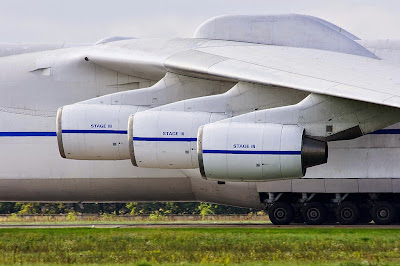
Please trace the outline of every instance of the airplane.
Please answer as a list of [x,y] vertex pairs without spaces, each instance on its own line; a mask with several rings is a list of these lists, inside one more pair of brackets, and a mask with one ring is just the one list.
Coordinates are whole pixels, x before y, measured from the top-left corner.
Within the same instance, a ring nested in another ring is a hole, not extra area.
[[0,201],[59,202],[198,201],[267,210],[273,224],[289,224],[293,222],[320,224],[330,221],[353,224],[373,221],[378,224],[391,224],[397,221],[400,189],[399,139],[400,129],[400,42],[395,40],[362,40],[340,27],[319,18],[305,15],[290,14],[286,15],[232,15],[215,17],[201,24],[192,38],[146,39],[110,37],[89,45],[29,44],[0,44],[0,148]]

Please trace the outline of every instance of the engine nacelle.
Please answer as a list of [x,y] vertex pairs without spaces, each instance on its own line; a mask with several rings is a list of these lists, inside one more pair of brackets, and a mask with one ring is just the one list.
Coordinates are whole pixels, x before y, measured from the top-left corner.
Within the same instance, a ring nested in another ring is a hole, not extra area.
[[129,150],[132,163],[135,166],[147,168],[176,169],[191,169],[198,168],[197,143],[197,133],[200,126],[227,118],[226,115],[204,112],[188,112],[166,111],[150,111],[140,112],[133,115],[129,118],[128,132],[130,145]]
[[74,104],[62,107],[58,110],[57,117],[57,137],[60,154],[63,158],[83,160],[116,160],[129,159],[129,145],[127,137],[127,127],[129,115],[138,111],[143,111],[141,107],[134,106],[118,105],[82,104]]
[[200,172],[204,178],[215,180],[246,181],[261,181],[279,179],[290,179],[299,178],[305,175],[306,168],[315,165],[321,164],[327,162],[327,146],[326,142],[310,139],[304,136],[304,129],[296,125],[290,125],[255,123],[215,123],[205,125],[200,128],[198,134],[198,151]]

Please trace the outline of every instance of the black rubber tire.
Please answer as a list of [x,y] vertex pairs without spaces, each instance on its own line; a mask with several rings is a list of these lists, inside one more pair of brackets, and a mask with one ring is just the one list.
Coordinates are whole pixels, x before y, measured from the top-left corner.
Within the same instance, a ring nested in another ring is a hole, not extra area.
[[302,216],[303,215],[298,215],[300,216],[295,216],[293,223],[298,224],[304,224],[304,220]]
[[385,201],[379,201],[381,202],[376,202],[373,206],[371,212],[372,217],[374,222],[379,225],[388,225],[394,223],[396,219],[396,210],[394,206],[390,203]]
[[328,213],[327,218],[325,224],[332,225],[333,225],[337,224],[336,216],[334,212],[334,211],[328,209]]
[[370,206],[366,204],[362,204],[364,205],[359,205],[359,215],[360,215],[359,219],[359,223],[362,224],[368,224],[373,221],[371,214]]
[[309,225],[318,225],[323,224],[326,222],[328,215],[328,211],[327,209],[322,203],[318,202],[310,202],[306,204],[306,205],[302,210],[302,215],[305,222]]
[[268,212],[270,220],[274,225],[287,225],[293,222],[295,215],[294,209],[289,203],[285,202],[276,202],[269,208]]
[[343,225],[352,225],[356,224],[359,220],[360,216],[359,207],[353,202],[349,201],[345,201],[345,202],[340,203],[336,210],[336,218],[339,223]]

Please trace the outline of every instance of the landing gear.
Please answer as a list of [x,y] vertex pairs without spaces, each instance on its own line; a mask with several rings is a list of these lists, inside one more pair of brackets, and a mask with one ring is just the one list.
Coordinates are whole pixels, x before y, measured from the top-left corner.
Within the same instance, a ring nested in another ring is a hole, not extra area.
[[360,216],[359,221],[360,224],[368,224],[373,220],[370,211],[370,206],[367,204],[360,204],[359,207],[359,212]]
[[400,223],[400,199],[397,194],[387,193],[312,193],[276,192],[269,192],[268,194],[264,193],[260,193],[260,198],[265,205],[272,223],[276,225],[285,225],[293,223],[313,225],[330,224],[334,225],[338,223],[344,225],[368,224],[372,221],[379,225],[388,225],[396,223]]
[[308,202],[302,211],[302,215],[305,222],[310,225],[319,225],[325,223],[326,220],[328,216],[328,211],[325,206],[321,203],[317,202]]
[[396,217],[396,210],[393,205],[388,202],[384,201],[379,201],[381,202],[376,202],[372,208],[371,213],[373,220],[376,224],[383,225],[387,225],[391,224],[395,221]]
[[336,210],[336,218],[339,223],[343,225],[353,225],[357,223],[359,219],[360,215],[359,214],[359,210],[358,206],[354,203],[349,201],[345,201],[345,202],[340,203]]
[[295,213],[293,208],[289,203],[285,202],[275,202],[269,209],[268,211],[271,222],[276,225],[285,225],[289,224],[294,221]]

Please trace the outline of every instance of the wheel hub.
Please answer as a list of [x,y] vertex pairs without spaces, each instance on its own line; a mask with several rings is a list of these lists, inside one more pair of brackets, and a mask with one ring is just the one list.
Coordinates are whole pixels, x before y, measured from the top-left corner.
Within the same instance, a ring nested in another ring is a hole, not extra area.
[[313,208],[313,209],[308,210],[308,216],[310,220],[315,220],[319,219],[320,215],[320,213],[318,209]]
[[342,210],[341,215],[342,213],[342,218],[346,220],[348,220],[352,218],[353,217],[353,213],[351,209],[347,208],[346,208]]
[[382,209],[379,209],[377,213],[379,218],[382,220],[385,220],[389,218],[389,210],[385,208],[380,208]]
[[280,208],[278,209],[276,209],[274,213],[274,216],[277,218],[275,219],[282,220],[284,219],[286,215],[286,211],[284,209]]

